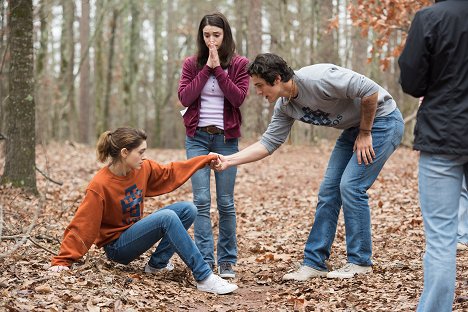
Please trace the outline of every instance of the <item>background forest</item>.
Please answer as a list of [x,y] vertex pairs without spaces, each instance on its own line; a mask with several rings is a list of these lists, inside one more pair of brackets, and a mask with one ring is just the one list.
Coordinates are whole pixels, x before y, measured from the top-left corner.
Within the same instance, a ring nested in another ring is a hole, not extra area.
[[[349,280],[316,279],[303,283],[282,282],[281,277],[300,263],[305,240],[313,219],[319,185],[332,145],[330,140],[339,132],[296,122],[287,144],[264,161],[239,167],[236,189],[236,206],[240,260],[237,267],[239,291],[229,296],[217,296],[198,292],[189,271],[178,257],[174,257],[176,268],[169,276],[147,276],[142,272],[148,253],[125,267],[108,260],[102,251],[95,248],[71,271],[54,274],[48,272],[51,256],[57,253],[64,230],[82,199],[87,184],[100,167],[95,158],[93,145],[101,131],[125,125],[143,128],[148,132],[149,157],[162,163],[186,158],[183,148],[185,132],[179,110],[177,89],[183,58],[195,53],[196,31],[202,15],[218,10],[226,15],[234,32],[238,53],[252,59],[260,52],[272,52],[283,56],[293,69],[315,63],[328,62],[350,68],[375,80],[394,96],[407,122],[404,145],[411,145],[413,120],[419,101],[403,94],[398,83],[399,72],[397,61],[414,13],[432,0],[60,0],[0,0],[0,310],[5,311],[329,311],[414,311],[423,285],[422,255],[424,251],[424,234],[417,192],[417,153],[403,146],[396,151],[369,192],[373,223],[374,274]],[[252,90],[244,104],[241,148],[262,134],[269,121],[272,108]],[[468,311],[468,253],[457,255],[457,280],[454,311]],[[188,182],[173,193],[147,199],[147,214],[176,201],[193,199]],[[331,267],[341,267],[345,260],[345,227],[341,216],[330,262]],[[214,233],[218,231],[217,212],[212,215]]]
[[[177,90],[183,59],[195,53],[197,27],[202,16],[212,11],[221,11],[228,17],[236,40],[238,53],[252,59],[260,52],[272,52],[283,56],[294,70],[313,63],[328,62],[350,68],[370,77],[389,90],[396,99],[404,115],[411,115],[418,102],[403,95],[398,83],[398,67],[396,60],[414,12],[429,0],[366,1],[338,0],[211,0],[196,1],[174,0],[33,0],[33,39],[35,123],[36,143],[65,140],[93,144],[101,131],[123,125],[144,128],[149,134],[149,147],[182,147],[185,133],[179,111],[183,107],[178,103]],[[6,112],[11,54],[9,43],[8,3],[22,2],[0,0],[0,133],[5,134],[8,121]],[[252,89],[243,109],[243,138],[255,138],[263,132],[270,118],[271,108]],[[291,142],[310,143],[334,133],[297,123],[291,137]]]

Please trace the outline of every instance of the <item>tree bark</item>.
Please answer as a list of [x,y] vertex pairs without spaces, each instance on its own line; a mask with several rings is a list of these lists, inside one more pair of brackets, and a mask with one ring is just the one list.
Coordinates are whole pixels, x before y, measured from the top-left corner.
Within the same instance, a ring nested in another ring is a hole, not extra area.
[[0,132],[4,131],[6,119],[5,118],[5,111],[6,109],[5,104],[5,100],[8,95],[8,66],[6,63],[8,51],[9,38],[8,35],[8,25],[6,21],[7,17],[5,4],[5,0],[0,0]]
[[74,94],[75,93],[73,72],[74,68],[74,59],[75,55],[74,50],[74,33],[73,28],[75,12],[74,3],[68,0],[62,0],[63,15],[63,19],[61,39],[61,58],[59,83],[62,97],[61,104],[59,109],[58,120],[56,120],[58,127],[58,139],[76,139],[77,135],[77,118]]
[[[265,130],[267,116],[264,112],[265,105],[267,105],[261,97],[256,96],[255,88],[251,85],[249,92],[252,96],[248,97],[241,108],[242,114],[245,121],[243,128],[243,133],[253,137],[256,137]],[[249,31],[248,35],[247,56],[249,59],[253,61],[257,54],[261,53],[262,37],[262,11],[261,13],[262,4],[262,0],[252,0],[250,4],[248,23],[248,27]]]
[[5,168],[1,183],[10,183],[14,186],[23,188],[37,194],[35,167],[35,115],[34,92],[33,53],[33,9],[32,0],[25,0],[19,1],[9,0],[9,7],[11,34],[11,44],[10,49],[11,53],[9,91],[9,98],[7,102],[7,130]]
[[123,99],[125,110],[125,114],[129,119],[128,121],[130,126],[138,127],[138,114],[139,108],[137,107],[136,94],[137,78],[139,65],[138,59],[140,39],[139,33],[140,31],[140,10],[138,6],[134,1],[129,1],[131,18],[129,34],[128,36],[129,42],[127,50],[127,58],[125,63],[123,82]]
[[79,135],[79,141],[83,143],[89,143],[90,116],[90,83],[89,79],[90,67],[90,63],[87,51],[89,41],[90,25],[90,7],[89,0],[82,0],[81,3],[80,35],[80,58],[82,62],[80,73],[80,112]]
[[104,131],[109,129],[110,100],[111,87],[113,81],[112,77],[113,65],[115,50],[115,41],[117,24],[119,13],[119,9],[114,9],[111,24],[111,32],[109,46],[107,73],[106,86],[104,99],[103,112],[103,127]]

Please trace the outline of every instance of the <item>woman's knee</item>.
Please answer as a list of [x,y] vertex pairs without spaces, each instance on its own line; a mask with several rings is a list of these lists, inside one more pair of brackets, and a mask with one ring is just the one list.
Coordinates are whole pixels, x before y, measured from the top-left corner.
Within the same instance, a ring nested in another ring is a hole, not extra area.
[[178,217],[177,213],[172,210],[166,209],[162,209],[164,210],[160,210],[155,213],[155,217],[156,217],[160,220],[161,220],[166,224],[170,222],[172,222],[176,220],[180,220],[179,215]]
[[192,221],[195,220],[196,217],[198,212],[197,207],[193,202],[190,202],[186,201],[181,203],[184,204],[183,213],[187,215]]
[[209,207],[211,203],[211,195],[209,191],[210,190],[199,190],[201,191],[194,192],[194,202],[196,206],[207,206]]
[[222,196],[218,196],[217,198],[217,202],[218,210],[220,214],[235,214],[235,212],[234,199],[232,195],[226,195]]

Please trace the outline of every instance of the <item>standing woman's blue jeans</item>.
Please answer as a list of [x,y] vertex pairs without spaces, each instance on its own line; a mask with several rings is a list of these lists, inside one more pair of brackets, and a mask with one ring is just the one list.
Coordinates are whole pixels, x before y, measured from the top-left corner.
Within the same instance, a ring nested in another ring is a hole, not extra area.
[[192,224],[196,217],[197,210],[193,203],[189,202],[179,202],[154,212],[150,215],[138,221],[122,233],[119,238],[108,244],[104,247],[106,254],[109,259],[122,264],[128,264],[152,247],[156,242],[161,241],[152,255],[148,263],[152,267],[160,269],[165,267],[175,251],[191,270],[196,281],[201,281],[205,279],[212,273],[210,267],[203,259],[199,251],[187,231]]
[[419,312],[447,312],[452,310],[455,289],[456,273],[456,254],[458,219],[460,197],[464,175],[468,175],[468,155],[432,154],[421,151],[419,162],[419,196],[424,225],[426,241],[426,248],[423,261],[424,275],[424,287],[417,310]]
[[457,235],[459,243],[468,244],[468,193],[467,184],[466,179],[467,181],[468,176],[465,176],[463,180],[463,185],[460,199],[458,217],[458,231]]
[[304,255],[304,264],[319,270],[326,271],[327,267],[325,261],[330,257],[330,250],[335,237],[339,213],[343,206],[348,262],[363,266],[372,266],[372,245],[370,212],[367,191],[372,185],[383,167],[385,163],[400,143],[402,138],[404,127],[402,114],[396,109],[387,116],[376,117],[372,127],[372,142],[376,157],[370,165],[358,164],[356,154],[352,149],[360,129],[357,127],[344,130],[338,139],[331,155],[325,175],[320,187],[314,223],[305,246]]
[[[216,192],[216,198],[219,215],[219,232],[217,248],[217,263],[226,262],[235,264],[237,259],[236,222],[236,213],[234,203],[234,188],[237,171],[237,167],[231,167],[226,170],[221,172],[215,172]],[[194,232],[195,242],[206,262],[212,265],[215,264],[213,231],[210,216],[211,199],[210,182],[210,177],[211,171],[208,166],[197,171],[191,178],[194,202],[198,209],[198,214],[194,226]],[[213,135],[196,129],[195,137],[186,137],[186,153],[188,159],[201,155],[206,155],[212,152],[218,153],[224,155],[230,155],[238,152],[238,139],[225,139],[223,134]]]

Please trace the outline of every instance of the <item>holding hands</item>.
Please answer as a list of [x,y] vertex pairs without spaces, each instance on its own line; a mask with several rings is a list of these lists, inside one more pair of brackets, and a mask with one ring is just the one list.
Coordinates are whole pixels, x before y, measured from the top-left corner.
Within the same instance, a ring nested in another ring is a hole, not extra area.
[[217,155],[217,159],[216,160],[212,160],[210,164],[211,169],[212,169],[218,172],[225,170],[228,166],[228,162],[225,156],[215,153],[210,153],[210,155]]

